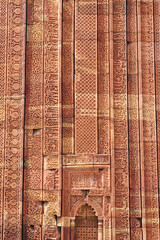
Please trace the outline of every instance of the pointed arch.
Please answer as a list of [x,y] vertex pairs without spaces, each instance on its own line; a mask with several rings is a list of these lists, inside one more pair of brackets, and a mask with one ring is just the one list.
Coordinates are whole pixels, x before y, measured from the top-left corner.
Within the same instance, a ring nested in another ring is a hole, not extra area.
[[84,216],[88,215],[86,216],[93,216],[91,217],[96,216],[96,214],[94,210],[91,206],[86,203],[87,204],[82,205],[78,210],[76,216],[86,217]]
[[73,217],[77,216],[77,213],[80,208],[84,205],[88,204],[93,210],[95,212],[95,216],[99,217],[103,217],[103,213],[102,209],[96,201],[88,199],[88,200],[81,199],[75,203],[71,210],[71,216]]
[[78,240],[85,239],[89,239],[98,240],[98,218],[95,213],[94,209],[86,203],[87,204],[84,204],[78,209],[77,214],[75,218],[75,239]]

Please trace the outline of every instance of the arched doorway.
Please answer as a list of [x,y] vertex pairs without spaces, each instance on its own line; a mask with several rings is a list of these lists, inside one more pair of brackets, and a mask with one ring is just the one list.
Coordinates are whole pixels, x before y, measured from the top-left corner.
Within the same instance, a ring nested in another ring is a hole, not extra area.
[[94,210],[87,204],[81,207],[78,212],[75,221],[75,239],[78,240],[98,240],[98,218],[99,217],[95,216]]

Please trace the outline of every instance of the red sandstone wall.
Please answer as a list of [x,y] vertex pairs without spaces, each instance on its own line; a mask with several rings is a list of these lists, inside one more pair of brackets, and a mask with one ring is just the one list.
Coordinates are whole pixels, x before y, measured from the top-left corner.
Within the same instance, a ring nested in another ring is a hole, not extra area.
[[80,207],[86,203],[91,206],[98,218],[99,232],[104,240],[112,239],[141,240],[159,239],[159,187],[160,175],[159,171],[160,121],[159,115],[160,93],[160,44],[160,4],[158,0],[29,0],[0,0],[0,239],[60,239],[75,239],[75,217]]
[[23,171],[23,148],[24,118],[24,97],[25,75],[25,40],[26,18],[26,0],[14,0],[8,1],[2,0],[0,3],[0,239],[21,239],[22,231],[22,193]]
[[23,239],[48,239],[57,235],[55,215],[61,216],[61,116],[61,29],[61,5],[60,1],[54,1],[49,0],[45,1],[27,1],[27,25],[26,48],[26,97],[25,120],[25,134],[24,165],[24,189],[23,212]]

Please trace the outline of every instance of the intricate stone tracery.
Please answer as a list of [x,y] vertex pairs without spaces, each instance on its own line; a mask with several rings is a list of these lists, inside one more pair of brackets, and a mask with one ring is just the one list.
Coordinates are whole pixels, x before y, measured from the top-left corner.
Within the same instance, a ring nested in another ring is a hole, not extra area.
[[88,229],[82,231],[85,226],[82,218],[77,222],[75,217],[83,217],[83,210],[88,208],[88,214],[94,213],[95,221],[90,220],[94,234],[91,239],[105,240],[118,239],[145,240],[159,239],[159,182],[160,178],[159,167],[159,145],[160,140],[159,115],[159,96],[160,34],[160,5],[159,0],[0,0],[0,239],[32,239],[43,240],[55,239],[70,240],[77,239],[79,228],[83,239],[88,235]]

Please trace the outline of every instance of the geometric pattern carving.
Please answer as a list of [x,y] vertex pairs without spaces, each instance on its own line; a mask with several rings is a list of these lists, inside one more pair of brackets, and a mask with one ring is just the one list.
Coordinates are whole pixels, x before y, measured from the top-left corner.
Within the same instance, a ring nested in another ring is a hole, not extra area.
[[76,21],[75,30],[75,87],[76,90],[75,95],[75,131],[76,149],[76,153],[97,153],[97,90],[97,26],[97,1],[85,2],[80,0],[76,1],[75,12]]
[[[0,18],[2,18],[1,27],[4,35],[0,35],[0,37],[5,39],[5,46],[2,40],[2,47],[4,51],[2,55],[3,60],[2,67],[5,66],[1,74],[0,99],[0,109],[2,106],[1,125],[3,132],[3,140],[1,137],[0,141],[3,147],[1,149],[3,154],[1,159],[2,163],[0,169],[4,168],[3,176],[0,180],[3,185],[1,185],[1,189],[3,189],[3,195],[1,195],[1,200],[3,203],[3,212],[0,210],[0,229],[3,224],[3,232],[0,231],[0,239],[20,239],[22,234],[22,200],[23,152],[23,133],[24,125],[23,127],[24,111],[24,87],[25,77],[24,73],[25,71],[24,67],[25,61],[25,21],[26,23],[25,14],[25,0],[19,1],[15,1],[1,1],[0,6],[1,10],[1,14]],[[0,203],[0,209],[2,206]]]
[[159,228],[160,156],[160,28],[160,4],[158,0],[61,0],[0,0],[0,7],[0,239],[70,239],[81,238],[110,240],[115,239],[144,239],[151,240],[160,238]]
[[82,207],[78,213],[78,216],[76,218],[76,223],[75,221],[76,227],[76,239],[95,239],[97,240],[98,238],[98,221],[97,216],[96,218],[93,212],[92,212],[93,210],[90,211],[90,207],[87,205],[83,206]]

